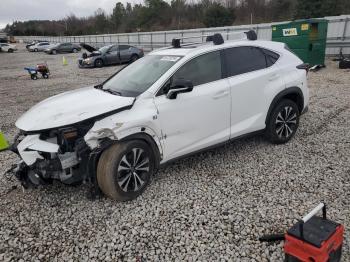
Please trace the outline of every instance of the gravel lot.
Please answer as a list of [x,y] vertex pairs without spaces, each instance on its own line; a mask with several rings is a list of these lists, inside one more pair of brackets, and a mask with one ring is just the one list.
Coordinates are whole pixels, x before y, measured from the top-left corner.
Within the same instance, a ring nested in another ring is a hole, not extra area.
[[[20,187],[11,191],[11,187],[17,183],[0,176],[0,261],[18,260],[33,261],[99,260],[112,261],[226,261],[283,261],[283,242],[270,244],[261,243],[256,239],[263,234],[284,231],[322,200],[329,204],[329,217],[350,227],[350,71],[336,69],[336,63],[329,60],[325,69],[309,74],[309,85],[311,93],[310,110],[301,120],[301,125],[295,138],[286,145],[271,145],[260,136],[235,141],[223,147],[176,162],[161,169],[143,195],[134,201],[121,203],[104,198],[92,202],[86,198],[88,186],[69,187],[56,183],[52,185],[22,192]],[[14,122],[23,113],[40,100],[61,92],[100,82],[117,70],[119,66],[100,69],[79,69],[75,63],[80,54],[67,54],[68,66],[62,66],[62,55],[51,56],[41,53],[28,53],[23,48],[14,54],[0,53],[0,128],[11,139],[16,132]],[[23,68],[46,60],[52,73],[50,80],[32,81]],[[17,161],[16,155],[9,153],[0,153],[0,175]],[[350,261],[349,230],[346,230],[345,241],[343,248],[343,261]]]

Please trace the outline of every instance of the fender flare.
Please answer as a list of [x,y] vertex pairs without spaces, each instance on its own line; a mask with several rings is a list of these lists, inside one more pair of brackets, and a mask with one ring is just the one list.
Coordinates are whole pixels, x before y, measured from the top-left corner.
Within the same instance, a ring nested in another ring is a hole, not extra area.
[[301,112],[304,107],[304,96],[302,91],[299,87],[295,86],[293,86],[285,89],[277,94],[272,101],[270,105],[266,116],[265,123],[266,124],[268,120],[270,114],[273,109],[277,104],[280,100],[289,95],[296,95],[300,97],[302,102],[302,104],[298,104],[299,109],[301,109],[300,112]]

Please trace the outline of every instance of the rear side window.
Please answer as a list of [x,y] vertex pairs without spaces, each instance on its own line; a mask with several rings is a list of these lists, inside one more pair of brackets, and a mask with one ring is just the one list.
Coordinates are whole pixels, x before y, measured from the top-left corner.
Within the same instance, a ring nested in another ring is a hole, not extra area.
[[248,46],[249,47],[240,47],[230,48],[225,50],[225,56],[227,68],[227,73],[229,77],[261,69],[266,68],[266,60],[265,56],[263,52],[257,48]]
[[220,51],[217,51],[205,54],[195,58],[188,62],[183,66],[173,75],[173,79],[180,79],[191,80],[194,86],[200,85],[218,80],[222,78],[222,74],[221,61]]
[[278,59],[279,58],[279,54],[276,53],[272,51],[265,49],[261,48],[261,49],[265,55],[266,57],[266,61],[267,67],[269,67],[273,65]]

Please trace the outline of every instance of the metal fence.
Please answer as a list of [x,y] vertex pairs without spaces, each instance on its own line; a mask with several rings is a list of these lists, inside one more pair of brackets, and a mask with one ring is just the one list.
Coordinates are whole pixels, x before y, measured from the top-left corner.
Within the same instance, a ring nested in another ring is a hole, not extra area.
[[[170,45],[173,38],[180,37],[187,37],[192,39],[184,39],[183,42],[189,42],[196,38],[201,42],[207,34],[222,33],[227,40],[235,39],[235,34],[230,34],[236,32],[243,32],[252,29],[256,31],[259,39],[267,40],[271,40],[272,32],[272,25],[290,22],[286,21],[287,22],[255,24],[251,25],[232,26],[212,28],[205,28],[181,30],[146,32],[129,33],[119,34],[90,35],[74,36],[19,36],[15,38],[28,42],[35,40],[40,40],[52,42],[61,42],[86,43],[98,47],[105,45],[114,43],[123,44],[128,44],[143,48],[147,51]],[[343,16],[325,17],[329,22],[328,26],[326,54],[331,55],[337,54],[341,51],[345,54],[350,54],[350,15],[341,15]]]

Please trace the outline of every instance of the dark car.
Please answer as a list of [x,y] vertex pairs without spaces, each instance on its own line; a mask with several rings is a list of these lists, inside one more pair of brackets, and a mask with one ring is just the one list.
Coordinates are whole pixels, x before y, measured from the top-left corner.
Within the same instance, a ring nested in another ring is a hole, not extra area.
[[91,53],[89,54],[83,53],[83,57],[78,60],[79,64],[79,67],[101,67],[105,65],[118,64],[126,62],[133,62],[140,58],[144,56],[143,50],[133,46],[127,45],[118,45],[114,44],[101,47],[97,51],[97,49],[89,45],[82,43],[81,46],[85,49]]
[[81,50],[81,47],[78,45],[70,43],[58,43],[58,44],[48,47],[50,48],[45,49],[45,52],[49,54],[66,53],[75,53]]

